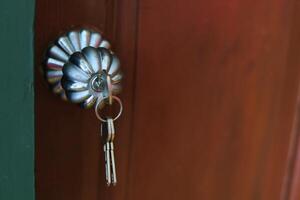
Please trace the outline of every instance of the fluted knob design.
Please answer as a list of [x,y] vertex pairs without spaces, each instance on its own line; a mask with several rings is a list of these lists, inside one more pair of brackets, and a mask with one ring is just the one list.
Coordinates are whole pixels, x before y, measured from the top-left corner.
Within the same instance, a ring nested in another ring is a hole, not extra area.
[[110,49],[109,41],[102,39],[101,34],[94,31],[84,29],[77,31],[78,30],[71,31],[57,39],[49,48],[46,57],[44,68],[46,78],[54,93],[59,94],[62,98],[78,104],[85,108],[88,108],[93,106],[97,99],[106,98],[108,94],[107,87],[108,77],[110,80],[112,94],[115,95],[119,93],[121,89],[121,85],[120,83],[122,76],[120,69],[120,64],[119,60],[116,56]]

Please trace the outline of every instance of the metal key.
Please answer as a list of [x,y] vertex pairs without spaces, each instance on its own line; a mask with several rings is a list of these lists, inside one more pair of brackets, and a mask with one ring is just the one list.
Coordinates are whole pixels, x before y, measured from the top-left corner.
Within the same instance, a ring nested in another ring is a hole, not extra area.
[[111,176],[111,166],[110,151],[110,147],[111,133],[108,123],[102,123],[101,126],[101,134],[103,141],[104,145],[103,149],[104,148],[105,165],[106,181],[109,187],[112,181]]
[[111,136],[110,140],[110,144],[109,142],[110,148],[109,147],[110,153],[111,169],[111,176],[112,184],[115,185],[117,184],[116,172],[115,161],[114,150],[114,146],[113,142],[115,137],[115,130],[113,120],[112,118],[108,118],[107,120],[108,126],[108,133],[109,131]]

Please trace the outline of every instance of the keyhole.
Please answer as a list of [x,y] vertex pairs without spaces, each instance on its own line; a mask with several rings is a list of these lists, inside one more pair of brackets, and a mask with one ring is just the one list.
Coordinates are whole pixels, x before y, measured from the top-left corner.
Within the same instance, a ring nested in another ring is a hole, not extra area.
[[103,79],[103,75],[101,74],[96,74],[96,75],[92,77],[91,81],[91,85],[92,89],[96,92],[101,92],[105,90],[105,79]]

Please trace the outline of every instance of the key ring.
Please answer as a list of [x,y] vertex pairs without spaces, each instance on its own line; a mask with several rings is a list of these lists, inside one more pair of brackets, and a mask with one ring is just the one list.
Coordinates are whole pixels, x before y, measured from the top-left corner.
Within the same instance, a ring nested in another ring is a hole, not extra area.
[[[103,122],[107,122],[107,120],[102,117],[99,112],[100,109],[99,108],[100,104],[107,99],[111,98],[109,96],[104,98],[102,98],[99,102],[98,100],[95,106],[95,112],[96,116],[99,120]],[[120,108],[119,112],[113,119],[114,122],[116,120],[121,116],[123,109],[122,101],[116,96],[111,96],[112,99],[116,100],[119,104]],[[110,105],[112,104],[107,104]]]

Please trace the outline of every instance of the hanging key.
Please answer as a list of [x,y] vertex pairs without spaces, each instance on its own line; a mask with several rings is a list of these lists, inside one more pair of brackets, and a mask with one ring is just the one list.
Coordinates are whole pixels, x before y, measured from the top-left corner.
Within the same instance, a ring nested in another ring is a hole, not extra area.
[[108,118],[107,121],[109,129],[107,130],[109,131],[111,136],[109,146],[110,146],[109,149],[110,153],[111,169],[111,176],[112,184],[115,185],[117,184],[116,171],[115,161],[114,150],[114,146],[113,142],[115,137],[115,132],[114,123],[112,118]]
[[101,133],[103,141],[104,146],[105,160],[105,169],[107,185],[110,186],[111,184],[116,186],[117,182],[116,167],[115,163],[114,146],[115,131],[114,122],[116,120],[119,118],[123,110],[122,102],[121,101],[118,97],[112,95],[112,99],[119,103],[120,109],[118,114],[114,117],[102,117],[99,112],[100,108],[100,106],[107,98],[100,99],[96,104],[95,108],[95,112],[98,119],[102,122],[101,129]]
[[111,175],[111,167],[110,150],[110,144],[111,136],[111,131],[109,131],[110,128],[108,122],[101,124],[101,134],[103,142],[104,145],[103,145],[105,161],[105,172],[107,185],[110,186],[111,182],[112,182]]

